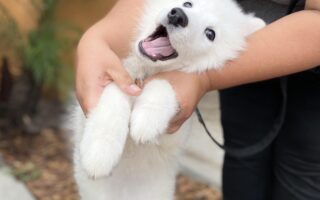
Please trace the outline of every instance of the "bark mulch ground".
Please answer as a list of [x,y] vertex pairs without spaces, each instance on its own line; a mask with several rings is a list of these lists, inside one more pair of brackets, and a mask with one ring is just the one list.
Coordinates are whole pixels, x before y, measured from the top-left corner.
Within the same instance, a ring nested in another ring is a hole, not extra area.
[[[61,131],[49,129],[44,129],[38,134],[25,134],[21,133],[1,134],[0,132],[0,151],[6,162],[13,168],[12,172],[18,179],[22,180],[37,199],[42,200],[78,200],[77,192],[73,178],[72,172],[71,153],[71,147],[67,135]],[[221,196],[218,191],[203,184],[196,182],[185,176],[179,176],[177,179],[176,200],[220,200]]]

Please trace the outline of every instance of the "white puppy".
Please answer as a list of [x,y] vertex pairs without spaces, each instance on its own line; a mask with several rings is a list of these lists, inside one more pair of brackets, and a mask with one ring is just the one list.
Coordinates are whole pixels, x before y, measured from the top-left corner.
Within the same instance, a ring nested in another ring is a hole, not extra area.
[[[115,84],[109,84],[105,89],[96,108],[89,115],[87,120],[79,107],[75,110],[74,129],[76,136],[74,156],[75,174],[82,200],[168,200],[173,199],[178,157],[182,150],[190,128],[190,120],[188,120],[176,134],[170,135],[166,133],[170,119],[178,112],[179,106],[172,86],[166,80],[153,80],[146,85],[141,95],[136,98],[132,98],[123,93]],[[187,72],[201,72],[211,69],[220,69],[226,61],[233,59],[245,48],[245,37],[263,27],[265,23],[252,15],[243,13],[236,3],[231,0],[194,0],[190,1],[172,0],[146,0],[146,7],[140,25],[137,38],[133,44],[131,54],[123,60],[123,64],[134,79],[143,79],[156,73],[164,71],[179,70]]]

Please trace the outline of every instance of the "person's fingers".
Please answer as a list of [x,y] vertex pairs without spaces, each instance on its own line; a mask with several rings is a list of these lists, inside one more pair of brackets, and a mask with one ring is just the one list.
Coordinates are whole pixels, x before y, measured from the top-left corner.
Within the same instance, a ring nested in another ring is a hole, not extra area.
[[86,115],[96,106],[98,102],[104,87],[106,85],[111,82],[110,80],[108,81],[104,81],[103,84],[99,85],[100,84],[92,84],[91,86],[82,84],[77,84],[76,87],[76,95],[82,109],[85,114]]
[[172,124],[174,125],[169,125],[171,126],[167,129],[167,133],[169,134],[173,134],[179,130],[182,125],[183,124]]
[[167,130],[167,133],[172,135],[173,134],[177,132],[180,128],[182,126],[177,126],[173,127],[169,127],[171,128]]
[[168,129],[167,128],[167,133],[172,134],[179,130],[179,129],[185,121],[185,118],[178,115],[179,116],[174,117],[171,122]]
[[82,98],[81,96],[76,97],[80,100],[79,101],[80,105],[85,115],[87,116],[92,109],[97,105],[98,101],[98,95],[92,95],[91,93],[90,97],[86,98]]
[[189,114],[182,108],[181,107],[175,116],[170,122],[170,124],[167,130],[167,133],[171,134],[174,133],[179,130],[182,125],[192,114],[193,113]]
[[77,74],[76,79],[76,94],[80,104],[85,114],[86,114],[90,111],[96,106],[98,102],[104,87],[111,83],[113,80],[126,94],[135,96],[140,94],[141,89],[133,83],[133,81],[126,70],[121,66],[117,66],[110,64],[111,67],[107,68],[105,72],[101,70],[94,72],[82,72],[82,74]]
[[137,96],[140,94],[141,90],[134,82],[127,71],[121,67],[112,67],[107,70],[107,72],[111,77],[114,81],[121,89],[122,90],[129,95],[133,96]]

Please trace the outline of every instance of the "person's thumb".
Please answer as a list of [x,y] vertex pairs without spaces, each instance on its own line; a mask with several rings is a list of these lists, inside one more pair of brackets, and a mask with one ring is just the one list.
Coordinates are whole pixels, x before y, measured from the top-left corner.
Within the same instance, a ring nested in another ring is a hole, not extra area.
[[126,93],[131,96],[137,96],[140,94],[141,90],[134,82],[134,81],[130,76],[128,72],[122,67],[118,67],[116,68],[112,68],[107,70],[107,72],[114,81],[122,91]]

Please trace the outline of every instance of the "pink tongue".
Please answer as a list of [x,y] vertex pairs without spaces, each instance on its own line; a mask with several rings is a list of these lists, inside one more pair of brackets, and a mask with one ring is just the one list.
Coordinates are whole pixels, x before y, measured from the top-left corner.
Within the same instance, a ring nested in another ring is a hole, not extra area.
[[168,38],[166,37],[161,37],[154,40],[150,41],[147,40],[143,42],[142,46],[144,50],[149,56],[156,57],[160,56],[165,57],[169,56],[173,54],[175,50],[172,47]]

